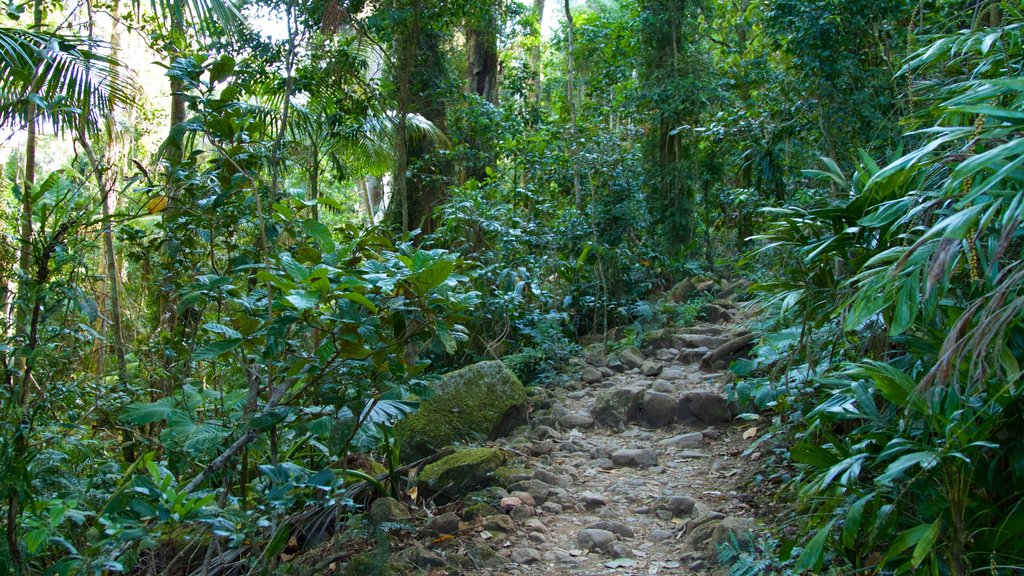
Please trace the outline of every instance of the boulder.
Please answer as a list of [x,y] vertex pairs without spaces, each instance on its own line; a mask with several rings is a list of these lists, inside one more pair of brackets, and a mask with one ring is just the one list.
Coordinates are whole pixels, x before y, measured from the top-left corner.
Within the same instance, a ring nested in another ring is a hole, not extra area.
[[433,517],[423,528],[423,532],[428,535],[448,535],[457,533],[460,526],[460,519],[458,515],[453,512],[449,512]]
[[692,432],[678,435],[656,442],[657,447],[683,449],[695,449],[703,447],[703,434],[700,432]]
[[606,553],[610,552],[613,544],[616,540],[615,534],[607,530],[593,528],[589,528],[580,531],[577,536],[577,542],[580,548],[590,551],[597,551]]
[[584,358],[587,364],[596,368],[606,367],[608,363],[607,359],[602,350],[598,348],[593,348],[586,351]]
[[383,497],[374,500],[370,507],[369,513],[370,519],[377,523],[390,522],[395,522],[409,519],[410,515],[408,507],[392,497]]
[[715,303],[708,303],[702,310],[703,317],[708,321],[714,323],[728,323],[734,320],[733,312]]
[[591,384],[599,383],[603,380],[604,376],[600,370],[592,366],[587,366],[580,372],[580,379],[584,382]]
[[505,461],[505,455],[501,450],[492,448],[470,448],[459,450],[446,457],[425,466],[419,476],[420,485],[433,494],[438,494],[448,498],[456,498],[488,483],[495,471],[499,469]]
[[662,370],[662,365],[658,362],[654,360],[648,360],[643,362],[640,368],[642,374],[649,377],[658,375]]
[[708,542],[708,550],[717,552],[722,544],[730,543],[734,537],[740,549],[746,551],[752,551],[754,544],[754,530],[756,526],[754,519],[731,516],[723,519],[715,526]]
[[627,368],[619,358],[617,355],[613,354],[608,356],[607,361],[607,368],[617,373],[625,372]]
[[649,391],[644,394],[641,414],[641,418],[646,425],[652,427],[663,427],[671,424],[676,420],[677,407],[678,403],[674,396],[668,394],[654,391]]
[[591,413],[585,410],[579,410],[561,416],[559,420],[559,425],[565,429],[574,429],[572,428],[587,429],[593,427],[595,423],[595,419]]
[[696,363],[701,361],[711,350],[706,347],[699,347],[695,348],[685,348],[680,351],[676,357],[677,361],[685,363]]
[[710,349],[715,349],[729,341],[729,338],[715,335],[695,334],[684,334],[678,336],[681,342],[688,348],[698,348],[702,347]]
[[729,423],[732,419],[733,415],[725,398],[717,393],[705,390],[686,392],[679,398],[677,410],[677,421],[684,422],[700,422],[710,425]]
[[636,535],[631,528],[622,522],[604,520],[588,526],[591,529],[597,529],[609,531],[618,536],[624,538],[632,538]]
[[612,453],[611,459],[613,463],[618,466],[640,468],[652,467],[657,465],[657,457],[655,452],[651,449],[620,449]]
[[645,361],[644,355],[635,347],[630,346],[622,349],[617,352],[617,359],[628,368],[640,368]]
[[525,388],[511,371],[501,361],[487,361],[468,366],[445,375],[436,387],[434,397],[422,402],[419,411],[400,421],[395,431],[402,439],[402,457],[407,461],[417,460],[455,443],[464,443],[496,438],[507,433],[525,418],[527,400]]
[[627,386],[602,390],[596,397],[593,412],[594,419],[602,425],[614,427],[620,426],[630,421],[636,420],[641,412],[641,407],[645,389],[638,386]]

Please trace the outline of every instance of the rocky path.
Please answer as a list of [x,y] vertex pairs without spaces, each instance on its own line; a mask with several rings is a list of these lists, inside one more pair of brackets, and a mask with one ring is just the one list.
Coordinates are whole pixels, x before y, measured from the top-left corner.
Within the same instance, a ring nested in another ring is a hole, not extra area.
[[740,455],[750,444],[749,426],[733,424],[735,411],[720,394],[725,374],[715,369],[753,339],[736,326],[706,326],[664,332],[649,356],[633,348],[607,356],[594,352],[577,361],[581,379],[542,402],[531,418],[528,430],[500,443],[519,458],[495,475],[498,488],[492,488],[511,522],[484,520],[469,538],[463,537],[452,557],[466,556],[474,569],[464,573],[527,575],[576,574],[703,574],[715,569],[717,545],[728,540],[730,530],[742,541],[750,541],[754,515],[736,486],[745,461]]

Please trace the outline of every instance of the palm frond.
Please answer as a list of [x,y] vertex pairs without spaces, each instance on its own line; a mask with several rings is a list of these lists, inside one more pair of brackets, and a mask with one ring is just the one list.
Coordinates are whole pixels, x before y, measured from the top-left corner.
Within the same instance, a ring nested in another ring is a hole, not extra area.
[[[83,117],[90,127],[98,126],[106,111],[131,103],[140,90],[123,65],[115,58],[97,51],[104,44],[80,37],[40,33],[4,27],[0,27],[0,126],[21,125],[33,120],[48,123],[56,130],[62,130],[71,122]],[[27,118],[29,103],[36,104],[36,119]]]

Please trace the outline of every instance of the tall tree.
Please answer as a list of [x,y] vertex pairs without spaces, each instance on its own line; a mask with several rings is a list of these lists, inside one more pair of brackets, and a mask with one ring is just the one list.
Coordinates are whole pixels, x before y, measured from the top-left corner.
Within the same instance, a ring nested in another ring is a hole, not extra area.
[[695,32],[700,0],[641,0],[642,54],[640,72],[651,127],[648,132],[645,154],[648,173],[648,198],[658,231],[666,246],[677,250],[690,241],[693,235],[696,188],[692,175],[693,165],[686,140],[688,131],[679,129],[685,125],[696,125],[703,107],[705,83],[702,77],[704,71],[703,58],[698,50],[699,38]]

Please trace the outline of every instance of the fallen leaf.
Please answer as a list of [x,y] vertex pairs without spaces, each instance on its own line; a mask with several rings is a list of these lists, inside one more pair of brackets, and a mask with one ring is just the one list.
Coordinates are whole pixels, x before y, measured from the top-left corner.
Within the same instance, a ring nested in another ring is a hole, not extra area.
[[435,545],[443,543],[447,541],[455,539],[454,535],[445,534],[435,539],[431,542],[431,545]]
[[757,427],[753,427],[746,430],[742,435],[743,439],[750,439],[756,436],[758,431]]
[[149,200],[146,205],[146,209],[149,214],[156,214],[162,212],[167,208],[169,200],[167,196],[156,196]]
[[417,501],[418,493],[418,488],[417,486],[413,486],[413,487],[409,489],[407,493],[413,502]]

